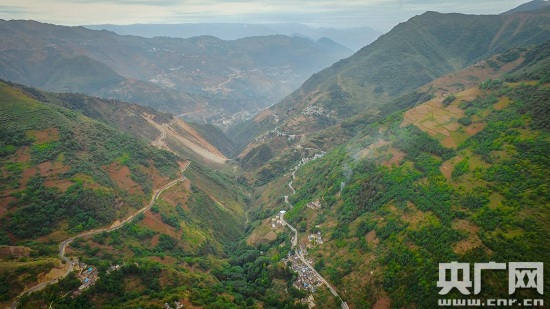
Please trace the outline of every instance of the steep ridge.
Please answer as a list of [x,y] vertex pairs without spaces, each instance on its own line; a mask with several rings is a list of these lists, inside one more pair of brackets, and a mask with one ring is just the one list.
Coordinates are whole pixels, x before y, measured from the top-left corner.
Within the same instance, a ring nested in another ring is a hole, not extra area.
[[[191,256],[201,260],[209,255],[217,263],[226,253],[224,248],[242,236],[247,199],[244,188],[231,178],[196,162],[187,168],[185,181],[171,182],[171,187],[165,186],[171,179],[177,178],[179,170],[188,165],[187,158],[149,146],[144,141],[119,131],[106,124],[117,119],[119,126],[139,126],[134,131],[141,129],[143,139],[159,137],[154,126],[149,127],[141,112],[147,108],[119,102],[112,102],[76,95],[82,101],[68,100],[73,96],[47,93],[19,85],[1,82],[0,87],[1,130],[0,149],[0,288],[2,294],[0,305],[7,305],[25,290],[37,291],[45,286],[45,294],[72,287],[58,297],[77,290],[74,272],[60,281],[67,273],[67,258],[79,258],[86,263],[100,266],[104,275],[114,256],[121,264],[132,259],[139,259],[142,266],[158,263],[159,256],[174,255],[182,263]],[[149,109],[149,120],[166,125],[166,139],[184,136],[212,156],[223,157],[214,147],[208,145],[182,121]],[[38,292],[20,297],[22,308],[41,306],[32,302],[47,299]],[[190,268],[191,275],[178,274],[178,278],[190,284],[191,278],[200,277],[210,283],[214,276]],[[62,264],[57,258],[58,243],[65,239],[73,239]],[[103,121],[94,120],[75,111],[83,111]],[[169,281],[174,279],[169,273],[178,272],[171,267],[166,274]],[[113,239],[107,250],[105,239]],[[74,235],[91,236],[76,239]],[[58,280],[59,284],[47,285]],[[157,190],[163,187],[161,196]],[[63,104],[76,109],[67,109]]]
[[[63,93],[59,94],[43,92],[22,85],[6,82],[10,85],[43,102],[63,106],[98,121],[103,122],[119,130],[146,141],[157,147],[161,145],[164,149],[195,161],[218,167],[222,166],[226,159],[224,155],[198,132],[196,128],[200,129],[204,125],[197,124],[192,127],[174,115],[160,112],[149,107],[113,100],[106,100],[79,94]],[[222,142],[225,137],[222,132],[218,132],[217,139],[218,143]]]
[[[438,298],[465,298],[456,291],[444,296],[437,294],[438,263],[457,261],[469,263],[484,261],[511,261],[550,262],[545,242],[550,236],[550,222],[548,185],[548,152],[549,148],[548,101],[550,87],[548,83],[549,45],[545,44],[527,51],[513,50],[434,81],[424,88],[436,90],[433,98],[412,108],[384,117],[365,127],[351,140],[297,169],[295,179],[289,174],[269,183],[249,216],[262,220],[248,241],[261,243],[266,241],[276,247],[283,232],[268,218],[286,205],[280,196],[291,193],[286,183],[291,180],[296,193],[287,198],[294,207],[286,211],[285,220],[297,229],[322,234],[322,245],[313,241],[315,235],[298,239],[307,250],[311,265],[339,291],[346,290],[343,296],[351,307],[363,308],[370,307],[407,307],[428,308],[437,306]],[[483,300],[508,297],[507,273],[492,273],[483,279],[484,291],[475,297]],[[518,298],[543,298],[535,290],[523,290],[513,295]]]
[[348,55],[352,52],[335,42],[317,42],[304,38],[281,36],[254,37],[230,41],[225,41],[209,36],[180,39],[163,37],[145,38],[134,36],[121,36],[111,32],[90,30],[82,27],[66,27],[29,21],[2,21],[0,27],[3,43],[0,49],[0,78],[5,79],[50,91],[63,92],[78,92],[105,98],[112,98],[150,106],[177,114],[185,114],[187,118],[214,123],[224,127],[247,118],[256,111],[278,101],[298,86],[313,73]]
[[[1,162],[0,237],[2,245],[25,244],[36,257],[35,264],[46,260],[50,253],[51,243],[73,234],[108,224],[119,218],[124,217],[134,209],[139,209],[146,203],[152,190],[177,172],[180,159],[168,152],[155,149],[106,125],[64,108],[36,101],[17,88],[0,83],[2,118]],[[14,280],[10,285],[16,290],[21,289],[24,282]],[[26,268],[22,262],[24,273]]]
[[510,10],[503,13],[502,14],[504,15],[509,14],[513,14],[531,11],[538,10],[539,10],[544,8],[549,9],[547,8],[550,4],[548,1],[544,0],[533,0],[531,1],[523,4],[515,8]]
[[160,148],[164,148],[173,152],[178,149],[184,148],[183,154],[188,149],[197,154],[192,157],[200,159],[204,162],[212,164],[222,165],[227,159],[218,149],[206,141],[199,135],[195,129],[180,119],[174,116],[173,120],[166,124],[158,124],[152,119],[152,115],[143,115],[142,117],[146,119],[148,123],[158,129],[162,133],[152,144]]
[[188,38],[205,35],[209,35],[217,37],[224,40],[234,40],[247,37],[277,35],[304,36],[316,40],[327,38],[355,51],[375,40],[381,33],[369,27],[346,28],[342,29],[328,28],[313,28],[303,24],[289,23],[267,24],[213,23],[204,23],[194,24],[186,23],[184,24],[142,24],[120,25],[87,25],[86,28],[97,30],[107,30],[115,32],[122,35],[133,35],[147,37],[157,37],[161,36],[165,37]]
[[[292,151],[299,151],[302,146],[325,150],[350,138],[353,134],[357,119],[363,120],[403,108],[400,102],[408,101],[412,104],[431,95],[422,91],[411,96],[410,92],[442,75],[474,64],[497,52],[504,52],[512,48],[528,46],[550,40],[549,15],[535,12],[531,14],[518,14],[495,16],[482,16],[428,12],[399,25],[355,54],[314,75],[292,94],[279,103],[258,114],[255,118],[230,130],[228,134],[243,150],[240,156],[242,166],[255,166],[247,163],[260,149],[266,155],[262,157],[264,163],[287,155]],[[327,130],[326,137],[319,141],[313,137],[322,134],[323,130]]]

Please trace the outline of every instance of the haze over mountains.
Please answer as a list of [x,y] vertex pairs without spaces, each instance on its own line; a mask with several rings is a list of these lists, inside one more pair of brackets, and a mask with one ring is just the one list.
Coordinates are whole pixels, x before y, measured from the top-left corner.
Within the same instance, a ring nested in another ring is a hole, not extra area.
[[243,126],[233,128],[228,134],[238,143],[247,143],[252,137],[256,137],[259,131],[249,128],[261,126],[263,134],[276,127],[280,130],[292,135],[306,135],[351,119],[359,113],[365,113],[367,118],[378,114],[382,110],[395,105],[390,102],[398,97],[423,85],[446,73],[458,70],[482,60],[495,53],[504,52],[513,47],[529,46],[550,40],[550,30],[539,25],[550,24],[550,16],[546,14],[518,14],[494,16],[481,16],[428,12],[399,25],[373,43],[346,59],[339,61],[330,67],[315,74],[298,89],[280,103],[267,109]]
[[225,23],[226,24],[206,23],[202,24],[144,24],[122,25],[88,25],[84,27],[95,30],[107,30],[115,32],[121,35],[134,35],[146,37],[152,37],[161,36],[181,38],[188,38],[197,36],[208,35],[214,36],[224,40],[234,40],[246,37],[258,36],[281,35],[305,37],[315,40],[325,37],[330,39],[354,51],[356,51],[374,41],[381,33],[373,29],[366,26],[362,27],[338,29],[332,28],[316,28],[301,24],[295,23],[267,24]]
[[120,99],[154,107],[163,110],[226,127],[234,122],[246,119],[249,115],[275,103],[297,87],[314,72],[350,54],[350,50],[326,38],[315,41],[299,37],[273,36],[245,38],[233,41],[224,41],[208,35],[189,39],[165,38],[145,38],[133,36],[121,36],[111,32],[90,30],[80,27],[64,27],[30,21],[0,21],[2,44],[0,48],[0,77],[46,90],[61,92],[79,92],[102,97]]
[[[347,50],[330,39],[313,40],[279,35],[225,41],[207,35],[188,39],[160,37],[144,38],[76,27],[63,27],[28,21],[0,21],[0,75],[12,81],[0,81],[0,248],[0,306],[79,308],[195,307],[214,308],[350,308],[432,308],[446,300],[514,298],[550,302],[549,296],[531,287],[508,294],[508,271],[484,271],[482,293],[466,296],[455,290],[440,296],[438,263],[535,262],[550,263],[550,190],[550,11],[537,0],[505,14],[488,16],[430,12],[413,17],[345,59],[337,59],[306,79],[306,71]],[[85,271],[72,273],[67,258],[76,259],[94,268],[99,277],[85,282]],[[257,98],[275,98],[283,89],[293,92],[267,109]],[[123,99],[131,103],[82,95],[78,91]],[[544,267],[544,289],[549,290],[550,267]],[[27,86],[38,86],[68,93],[52,93]],[[291,88],[292,81],[298,82],[298,71],[305,82]]]
[[521,5],[515,8],[510,10],[503,13],[501,14],[511,14],[523,12],[528,12],[543,9],[550,5],[550,2],[547,0],[535,0],[528,2]]

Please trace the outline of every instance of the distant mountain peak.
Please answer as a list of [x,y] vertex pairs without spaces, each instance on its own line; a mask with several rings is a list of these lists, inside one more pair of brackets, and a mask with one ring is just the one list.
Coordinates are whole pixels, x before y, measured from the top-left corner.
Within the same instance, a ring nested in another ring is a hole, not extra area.
[[515,8],[505,12],[500,15],[506,15],[524,12],[528,12],[537,10],[545,8],[549,6],[550,5],[550,1],[546,0],[533,0],[531,1],[523,4]]

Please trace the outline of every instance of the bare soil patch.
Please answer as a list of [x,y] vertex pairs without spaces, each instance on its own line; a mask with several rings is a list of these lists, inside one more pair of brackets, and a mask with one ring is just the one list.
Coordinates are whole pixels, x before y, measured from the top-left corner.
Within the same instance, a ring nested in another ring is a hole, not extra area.
[[71,167],[62,164],[62,162],[57,161],[53,162],[51,161],[47,161],[37,165],[37,167],[41,175],[41,176],[46,177],[55,175],[61,173],[65,173],[69,171]]
[[59,130],[56,128],[48,128],[48,129],[41,131],[36,131],[32,130],[27,133],[30,137],[35,139],[35,143],[39,143],[38,144],[52,141],[56,141],[59,140]]
[[35,166],[29,168],[24,170],[21,176],[21,184],[20,189],[24,189],[29,180],[38,173],[38,168]]
[[39,283],[46,282],[59,278],[65,274],[69,265],[65,264],[61,264],[56,267],[52,268],[49,272],[45,273],[42,273],[38,275],[38,281]]
[[180,186],[173,186],[173,187],[169,189],[164,191],[162,195],[162,200],[163,200],[169,203],[173,206],[177,205],[179,202],[179,204],[187,206],[188,197],[188,192],[187,188]]
[[273,111],[269,109],[267,109],[261,112],[255,117],[254,121],[258,123],[265,119],[266,118],[272,115],[273,115]]
[[146,173],[151,176],[152,181],[153,185],[153,188],[158,189],[163,187],[169,180],[168,178],[161,175],[154,165],[152,161],[149,161],[149,167],[145,169]]
[[4,247],[0,247],[0,260],[3,259],[8,259],[15,258],[19,259],[23,257],[29,257],[31,250],[29,247],[21,246],[2,246]]
[[45,182],[45,186],[49,187],[53,187],[57,188],[62,192],[68,191],[66,190],[73,185],[73,182],[69,180],[48,180],[46,181]]
[[430,213],[425,213],[419,210],[415,207],[415,205],[408,201],[407,206],[407,210],[402,214],[401,219],[409,224],[413,229],[417,229],[423,222],[428,221],[428,217],[430,216]]
[[479,231],[479,227],[472,222],[467,220],[465,220],[457,219],[452,222],[452,228],[456,230],[464,231],[470,233],[476,233]]
[[469,135],[472,136],[478,133],[483,130],[486,125],[486,123],[474,123],[465,128],[465,132]]
[[367,233],[366,238],[366,239],[368,243],[373,245],[373,247],[376,247],[378,245],[379,241],[379,239],[376,234],[375,230],[371,230],[371,231]]
[[119,163],[116,161],[107,166],[103,166],[103,168],[109,175],[114,182],[122,189],[127,191],[132,194],[139,194],[143,195],[144,194],[143,190],[140,185],[131,179],[131,173],[130,169],[126,166]]
[[454,165],[458,162],[462,160],[462,157],[454,157],[442,163],[442,164],[439,169],[446,179],[449,180],[451,179],[452,172],[454,169]]
[[[260,226],[254,230],[254,232],[249,236],[247,240],[247,244],[252,245],[257,245],[257,244],[270,242],[270,240],[273,236],[274,235],[266,236],[271,233],[275,234],[275,240],[277,236],[276,232],[272,230],[271,223],[271,218],[266,218],[268,219],[263,220]],[[282,228],[281,227],[277,227],[277,231],[282,230]]]
[[[177,261],[176,259],[170,256],[166,256],[163,258],[157,257],[159,256],[155,256],[150,258],[164,265],[174,265]],[[157,240],[157,244],[153,245],[155,246],[159,243],[158,242]]]
[[461,127],[456,121],[463,116],[464,112],[456,106],[457,102],[445,107],[441,103],[442,97],[433,99],[423,104],[409,110],[405,113],[404,118],[401,124],[401,127],[405,126],[409,124],[413,124],[423,131],[438,138],[444,146],[451,148],[456,148],[459,144],[453,137],[451,133],[456,131]]
[[382,297],[378,298],[373,308],[374,309],[389,309],[391,306],[391,301],[389,297],[387,296],[380,296]]
[[16,162],[23,163],[30,162],[31,157],[30,156],[30,148],[27,146],[23,146],[25,147],[22,147],[17,150],[15,155],[16,157],[14,161]]
[[[151,211],[147,211],[143,214],[145,214],[145,218],[143,219],[142,224],[147,227],[156,232],[163,233],[164,233],[172,237],[177,238],[174,228],[162,222],[160,215],[151,213]],[[158,244],[158,239],[157,242]]]
[[[185,145],[204,158],[216,163],[224,163],[227,159],[219,150],[201,137],[196,130],[180,119],[178,118],[173,126],[177,129],[175,130],[168,130],[167,134],[171,134]],[[184,133],[189,133],[184,135],[177,134],[178,128],[184,132]]]
[[8,207],[11,201],[12,202],[13,202],[17,200],[16,198],[12,196],[7,195],[5,196],[0,197],[0,217],[3,217],[8,211]]
[[372,152],[374,150],[389,144],[391,143],[389,141],[385,141],[381,139],[371,144],[367,147],[363,149],[359,152],[359,158],[365,158],[369,156]]
[[157,234],[155,235],[151,238],[150,243],[152,247],[156,247],[157,246],[159,242],[160,234]]
[[456,142],[452,136],[447,136],[446,138],[441,141],[441,144],[446,147],[449,148],[457,148],[458,146]]
[[457,97],[462,100],[470,101],[476,99],[481,93],[481,91],[479,87],[473,87],[468,89],[467,89],[458,93],[457,92]]
[[269,242],[275,241],[277,238],[277,234],[273,231],[268,232],[263,238]]
[[399,165],[401,161],[405,158],[406,154],[403,152],[393,147],[390,147],[389,150],[390,154],[391,152],[392,157],[388,160],[383,161],[382,165],[390,167],[394,165]]
[[464,220],[453,220],[452,225],[453,229],[465,232],[468,234],[468,237],[458,242],[453,245],[453,251],[458,254],[462,254],[472,249],[482,246],[482,243],[480,239],[477,234],[479,227],[470,221]]

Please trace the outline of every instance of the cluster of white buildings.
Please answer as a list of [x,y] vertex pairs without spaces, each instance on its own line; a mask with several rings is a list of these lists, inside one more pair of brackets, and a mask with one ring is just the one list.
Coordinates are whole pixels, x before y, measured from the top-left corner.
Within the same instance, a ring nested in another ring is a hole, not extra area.
[[312,244],[321,244],[323,243],[320,230],[318,232],[314,234],[310,234],[308,237],[309,242]]
[[271,225],[274,230],[275,228],[283,226],[283,222],[282,220],[286,212],[285,210],[281,210],[275,217],[271,219],[272,222]]
[[306,205],[308,208],[315,209],[313,210],[319,209],[321,208],[321,204],[319,200],[314,201],[310,202]]
[[307,116],[314,116],[318,115],[321,116],[325,114],[325,110],[322,108],[324,107],[312,105],[305,108],[305,109],[300,113]]
[[288,257],[282,260],[286,263],[291,262],[291,269],[296,272],[298,276],[296,280],[293,284],[297,289],[305,290],[309,292],[314,293],[323,283],[315,273],[306,265],[302,261],[298,256],[289,253]]
[[164,303],[164,308],[167,309],[177,309],[184,308],[183,304],[179,303],[178,301],[174,301],[174,307],[173,307],[169,304],[168,303]]

